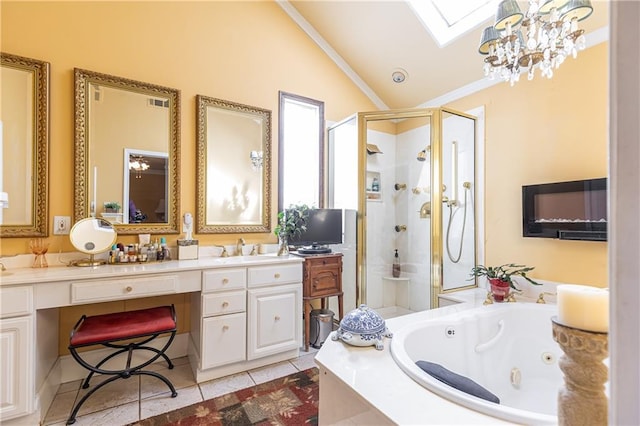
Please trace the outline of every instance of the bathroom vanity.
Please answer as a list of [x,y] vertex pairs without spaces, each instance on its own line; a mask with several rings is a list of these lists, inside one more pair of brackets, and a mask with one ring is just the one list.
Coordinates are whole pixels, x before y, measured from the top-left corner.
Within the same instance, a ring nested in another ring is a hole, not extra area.
[[124,266],[111,265],[89,268],[72,267],[28,268],[11,269],[0,276],[0,348],[2,385],[0,419],[3,424],[38,424],[50,405],[59,384],[75,373],[66,372],[64,358],[58,356],[58,334],[66,330],[58,330],[58,308],[69,306],[184,293],[191,293],[191,331],[174,340],[172,357],[188,355],[196,380],[200,382],[296,357],[302,342],[302,259],[294,256],[261,255],[165,262]]

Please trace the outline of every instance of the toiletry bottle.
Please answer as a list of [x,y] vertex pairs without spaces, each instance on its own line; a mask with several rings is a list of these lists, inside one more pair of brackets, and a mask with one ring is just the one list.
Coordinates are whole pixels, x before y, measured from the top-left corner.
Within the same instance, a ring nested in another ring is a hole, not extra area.
[[392,275],[395,279],[396,278],[400,277],[401,269],[399,257],[398,253],[398,249],[395,249],[394,260],[393,258]]
[[379,187],[379,180],[376,178],[378,177],[374,177],[372,181],[372,188],[371,188],[373,192],[378,192],[380,188]]
[[[161,244],[158,244],[157,247],[157,253],[156,257],[158,261],[160,261],[164,260],[164,253]],[[163,240],[165,239],[163,238],[162,238]]]
[[168,247],[166,243],[166,240],[163,236],[161,239],[161,247],[163,260],[171,260],[170,252]]

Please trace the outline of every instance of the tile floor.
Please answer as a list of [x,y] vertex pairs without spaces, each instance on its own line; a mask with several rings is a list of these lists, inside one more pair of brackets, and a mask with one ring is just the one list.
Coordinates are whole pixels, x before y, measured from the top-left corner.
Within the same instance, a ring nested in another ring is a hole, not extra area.
[[[169,370],[164,363],[156,363],[149,367],[161,373],[171,381],[178,392],[178,396],[172,399],[167,386],[159,380],[150,376],[135,376],[126,380],[115,380],[99,390],[84,403],[77,416],[75,425],[107,425],[111,426],[124,425],[235,391],[262,383],[316,366],[314,360],[317,350],[310,347],[308,352],[300,351],[300,356],[296,359],[270,365],[245,372],[201,383],[195,382],[187,357],[173,359],[174,369]],[[73,405],[87,390],[80,389],[81,380],[62,384],[45,418],[44,425],[64,425],[71,412]],[[92,383],[100,383],[94,379]]]

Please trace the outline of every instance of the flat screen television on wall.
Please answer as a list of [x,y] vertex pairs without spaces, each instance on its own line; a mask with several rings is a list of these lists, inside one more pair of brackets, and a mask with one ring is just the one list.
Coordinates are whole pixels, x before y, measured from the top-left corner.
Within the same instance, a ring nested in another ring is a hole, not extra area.
[[573,240],[607,241],[607,182],[606,178],[592,179],[522,186],[523,226],[523,237],[531,237],[555,238]]
[[307,229],[300,234],[289,239],[289,244],[299,247],[298,252],[303,254],[324,253],[332,252],[326,245],[335,244],[341,244],[343,241],[343,211],[340,209],[310,209],[307,223]]

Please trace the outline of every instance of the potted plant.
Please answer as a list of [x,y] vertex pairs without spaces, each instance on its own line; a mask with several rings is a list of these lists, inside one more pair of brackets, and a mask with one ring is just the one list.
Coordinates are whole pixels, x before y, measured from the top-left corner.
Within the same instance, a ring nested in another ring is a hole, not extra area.
[[105,202],[104,204],[104,208],[106,213],[119,213],[121,207],[119,203],[117,202]]
[[513,276],[520,276],[532,284],[537,285],[541,284],[528,277],[526,274],[535,268],[511,263],[510,263],[497,266],[490,266],[478,265],[472,268],[471,273],[471,277],[480,277],[485,276],[488,280],[490,284],[492,293],[495,301],[502,302],[505,298],[509,296],[510,288],[520,292],[513,280]]
[[275,235],[278,236],[280,245],[278,255],[285,255],[289,253],[288,244],[289,239],[293,236],[300,235],[302,231],[305,231],[308,217],[308,213],[309,207],[305,204],[299,205],[292,205],[288,208],[278,213],[278,223],[274,230]]

